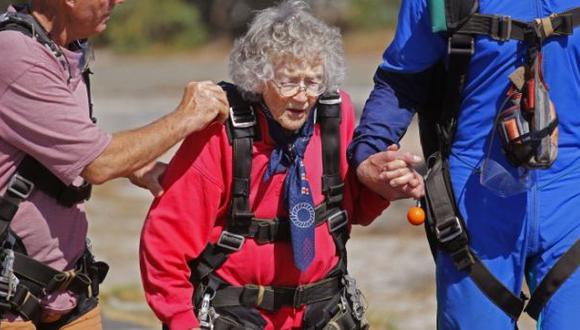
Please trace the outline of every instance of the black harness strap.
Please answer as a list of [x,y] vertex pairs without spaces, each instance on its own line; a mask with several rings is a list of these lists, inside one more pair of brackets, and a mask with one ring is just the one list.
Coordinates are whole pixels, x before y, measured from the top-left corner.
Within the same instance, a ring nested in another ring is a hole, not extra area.
[[71,207],[90,198],[92,189],[92,185],[84,181],[82,185],[78,186],[70,185],[66,185],[44,166],[31,156],[26,155],[17,168],[17,172],[21,177],[25,178],[33,183],[35,188],[40,190],[56,200],[61,205],[67,207]]
[[331,208],[339,205],[343,198],[344,188],[344,184],[340,176],[340,167],[338,153],[341,149],[339,135],[340,137],[340,124],[341,120],[340,111],[341,99],[338,90],[334,92],[328,92],[319,98],[319,105],[324,105],[317,108],[317,120],[321,128],[322,136],[323,162],[323,171],[322,186],[327,202]]
[[315,283],[294,287],[275,287],[269,286],[247,285],[240,287],[230,286],[218,290],[211,304],[217,308],[223,307],[240,306],[259,308],[273,312],[284,306],[290,306],[295,308],[321,301],[327,300],[339,294],[343,286],[340,277],[330,277]]
[[570,249],[562,256],[558,260],[540,283],[531,296],[530,300],[526,308],[526,312],[533,318],[537,320],[542,309],[552,296],[567,279],[577,270],[580,265],[580,239],[578,239]]
[[530,41],[530,35],[539,38],[540,43],[545,39],[553,35],[571,35],[574,28],[580,25],[580,8],[575,8],[562,13],[552,15],[546,18],[550,23],[551,28],[548,32],[543,25],[535,22],[524,22],[513,19],[509,16],[474,14],[460,27],[454,32],[458,33],[476,35],[486,35],[496,40],[501,41],[511,40]]
[[456,208],[449,178],[445,173],[449,173],[446,161],[439,156],[431,166],[425,180],[427,210],[432,223],[435,240],[440,248],[451,256],[455,266],[458,270],[466,272],[485,295],[511,318],[517,321],[524,307],[525,301],[523,294],[519,297],[515,295],[498,280],[485,266],[469,246],[469,237],[463,220],[460,213]]
[[[532,59],[546,38],[556,35],[570,35],[580,23],[580,8],[575,8],[568,11],[531,22],[521,22],[506,16],[479,14],[477,1],[473,1],[471,10],[466,2],[455,0],[446,0],[446,16],[448,20],[449,41],[448,46],[449,55],[446,82],[446,87],[441,116],[437,124],[440,152],[434,156],[426,180],[427,195],[425,202],[429,217],[426,226],[430,242],[450,254],[457,269],[468,273],[474,282],[490,300],[516,321],[524,308],[526,296],[521,293],[519,297],[501,283],[485,266],[469,246],[469,234],[460,213],[457,209],[450,181],[447,161],[456,127],[462,92],[471,57],[474,51],[474,36],[479,35],[487,35],[498,41],[515,40],[525,41],[528,45]],[[577,242],[555,265],[532,295],[530,303],[526,311],[536,319],[541,309],[556,290],[580,264],[580,243]]]
[[230,286],[212,273],[225,262],[229,254],[239,250],[243,245],[246,238],[253,238],[260,244],[290,239],[289,220],[284,218],[268,219],[257,219],[251,211],[249,200],[253,140],[259,136],[253,106],[243,99],[237,90],[236,86],[221,82],[221,86],[227,92],[230,105],[230,117],[227,128],[234,155],[231,210],[229,219],[216,244],[208,244],[199,257],[189,262],[191,273],[191,281],[197,288],[194,303],[208,288],[215,295],[212,300],[212,307],[231,306],[247,306],[263,308],[267,310],[275,310],[282,306],[298,306],[328,299],[338,294],[344,285],[341,281],[342,275],[346,273],[346,252],[345,245],[348,238],[348,214],[339,208],[343,198],[344,185],[340,176],[340,165],[339,161],[340,143],[340,97],[338,93],[329,93],[319,99],[317,118],[321,128],[323,155],[323,188],[326,198],[316,209],[316,225],[327,223],[340,257],[337,267],[331,271],[326,279],[310,285],[295,287],[262,287],[254,285],[248,285],[241,287]]

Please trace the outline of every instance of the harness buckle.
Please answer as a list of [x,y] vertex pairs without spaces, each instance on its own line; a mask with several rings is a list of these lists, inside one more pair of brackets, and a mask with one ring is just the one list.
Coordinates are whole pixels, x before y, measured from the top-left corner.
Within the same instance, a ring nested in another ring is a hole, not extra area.
[[14,297],[17,287],[19,283],[19,279],[15,275],[13,271],[14,260],[15,258],[13,249],[4,249],[2,253],[2,270],[0,273],[0,298],[8,302]]
[[7,188],[7,192],[23,200],[28,198],[32,192],[35,186],[33,182],[21,176],[20,174],[16,173],[11,177]]
[[459,218],[456,216],[451,217],[453,218],[449,218],[442,222],[442,223],[435,226],[435,231],[436,237],[439,243],[446,243],[453,240],[459,236],[463,233],[463,229],[460,222]]
[[494,16],[492,19],[494,23],[492,26],[494,31],[491,34],[492,39],[500,41],[505,41],[510,39],[512,30],[512,20],[511,16]]
[[356,280],[348,274],[345,274],[342,279],[343,284],[345,288],[345,292],[347,297],[350,301],[353,315],[358,321],[362,321],[364,317],[367,308],[367,304],[365,299],[361,292],[358,288]]
[[552,24],[555,25],[554,23],[559,19],[561,23],[555,27],[553,34],[558,36],[565,35],[572,35],[574,31],[574,23],[573,16],[570,12],[566,14],[554,14],[550,15],[550,19],[552,20]]
[[333,233],[340,229],[348,224],[348,212],[345,210],[341,210],[341,211],[333,213],[333,214],[329,216],[327,220],[329,229],[330,232]]
[[302,306],[303,304],[303,302],[302,302],[305,289],[305,286],[299,286],[294,289],[293,303],[293,307],[298,308]]
[[232,125],[236,128],[247,128],[252,127],[256,125],[256,117],[254,111],[252,107],[248,107],[249,111],[242,113],[234,111],[233,107],[229,107],[229,112],[231,120]]
[[327,92],[325,93],[319,98],[318,103],[326,105],[331,105],[340,104],[342,101],[340,94],[336,91],[331,91],[333,92]]
[[469,44],[464,43],[462,39],[453,37],[457,35],[453,35],[448,38],[448,55],[468,55],[470,56],[474,54],[475,45],[474,44],[474,38],[469,38]]
[[243,245],[245,241],[245,237],[241,235],[231,233],[231,232],[224,230],[220,235],[220,236],[217,242],[217,245],[223,248],[233,251],[239,251]]
[[205,293],[203,297],[201,306],[197,315],[200,324],[200,328],[214,330],[214,320],[220,315],[216,313],[214,308],[210,305],[211,301],[215,295],[215,291],[212,296],[210,293]]

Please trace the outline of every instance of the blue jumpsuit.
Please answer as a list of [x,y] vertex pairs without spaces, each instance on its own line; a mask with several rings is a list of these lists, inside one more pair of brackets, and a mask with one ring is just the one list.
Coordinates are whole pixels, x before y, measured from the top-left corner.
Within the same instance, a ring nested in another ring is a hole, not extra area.
[[[580,29],[576,28],[572,36],[558,36],[548,39],[543,48],[545,80],[559,117],[559,156],[550,169],[530,171],[531,186],[526,192],[505,198],[499,197],[480,184],[479,171],[491,140],[494,119],[508,89],[508,76],[524,59],[527,48],[517,41],[498,42],[486,36],[477,36],[459,112],[458,125],[450,157],[450,168],[453,186],[458,205],[471,235],[471,246],[494,275],[517,295],[520,291],[525,279],[532,290],[536,287],[557,260],[580,236],[580,107]],[[447,52],[447,41],[443,35],[432,33],[427,0],[403,0],[395,37],[384,53],[382,62],[375,76],[375,86],[365,105],[361,121],[349,150],[349,159],[355,167],[373,153],[384,150],[391,143],[398,142],[409,124],[417,106],[426,93],[419,88],[423,71],[445,57]],[[486,297],[465,273],[457,271],[449,257],[439,251],[436,270],[439,329],[514,329],[514,322]],[[537,329],[580,329],[580,271],[576,271],[552,297],[540,315]],[[580,6],[580,0],[480,0],[480,13],[506,15],[521,21],[529,21]],[[501,152],[496,135],[489,156],[513,172]],[[410,79],[401,79],[388,83],[385,77],[392,73],[401,74]]]

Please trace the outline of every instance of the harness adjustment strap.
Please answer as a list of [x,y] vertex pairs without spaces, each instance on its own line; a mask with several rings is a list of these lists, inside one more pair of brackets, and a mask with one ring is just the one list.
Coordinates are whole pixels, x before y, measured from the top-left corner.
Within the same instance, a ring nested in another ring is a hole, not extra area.
[[304,305],[308,305],[313,303],[330,299],[340,293],[343,287],[340,277],[331,277],[312,284],[295,287],[278,287],[254,285],[239,286],[228,286],[217,290],[211,304],[216,308],[238,306],[255,307],[271,311],[275,311],[284,306],[288,306],[298,308]]
[[578,239],[570,249],[564,253],[546,275],[532,294],[529,303],[526,308],[526,312],[533,318],[537,320],[542,309],[552,296],[559,288],[576,270],[580,265],[580,239]]

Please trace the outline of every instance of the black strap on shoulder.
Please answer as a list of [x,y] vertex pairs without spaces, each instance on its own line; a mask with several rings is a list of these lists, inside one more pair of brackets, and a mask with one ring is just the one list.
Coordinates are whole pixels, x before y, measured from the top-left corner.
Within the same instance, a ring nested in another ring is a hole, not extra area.
[[322,146],[323,168],[322,187],[326,198],[326,202],[332,207],[339,206],[342,201],[344,192],[344,184],[340,175],[340,154],[341,150],[340,135],[341,111],[341,104],[342,100],[338,91],[332,91],[324,93],[319,99],[317,109],[317,120],[321,128]]
[[560,257],[556,263],[545,276],[533,293],[526,308],[526,312],[533,318],[537,320],[542,309],[552,296],[567,279],[577,270],[580,265],[580,239],[578,239],[570,249]]

